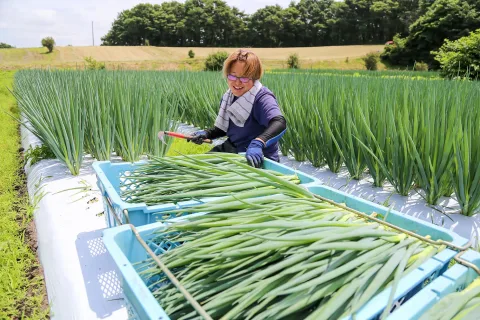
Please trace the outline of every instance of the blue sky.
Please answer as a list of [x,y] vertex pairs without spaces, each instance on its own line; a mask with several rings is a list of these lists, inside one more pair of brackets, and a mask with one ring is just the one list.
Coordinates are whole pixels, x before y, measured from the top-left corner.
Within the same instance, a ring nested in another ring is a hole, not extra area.
[[[92,46],[91,23],[94,20],[94,33],[95,45],[99,45],[101,37],[107,33],[113,21],[120,11],[131,8],[138,3],[147,2],[154,4],[164,2],[160,0],[141,1],[136,0],[8,0],[0,0],[0,42],[4,42],[17,47],[41,47],[40,42],[43,37],[52,36],[55,40],[58,46],[65,46],[70,44],[76,46]],[[283,7],[287,7],[291,0],[257,0],[253,1],[241,0],[225,0],[230,6],[234,6],[248,13],[252,13],[258,9],[267,5],[279,4]]]

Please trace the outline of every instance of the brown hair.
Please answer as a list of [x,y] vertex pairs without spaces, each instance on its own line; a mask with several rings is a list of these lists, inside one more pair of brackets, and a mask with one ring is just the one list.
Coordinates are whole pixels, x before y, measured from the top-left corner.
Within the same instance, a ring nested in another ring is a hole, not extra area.
[[228,57],[224,63],[223,72],[224,76],[226,77],[230,71],[233,64],[237,61],[241,61],[245,62],[245,67],[243,76],[257,80],[261,78],[263,74],[263,68],[260,60],[257,55],[256,55],[251,51],[243,49],[239,49],[234,52]]

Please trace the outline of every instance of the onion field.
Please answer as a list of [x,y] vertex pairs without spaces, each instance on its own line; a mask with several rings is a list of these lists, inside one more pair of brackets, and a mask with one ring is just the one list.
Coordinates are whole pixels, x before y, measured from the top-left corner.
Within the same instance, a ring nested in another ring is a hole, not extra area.
[[[455,195],[465,215],[473,215],[480,206],[480,84],[474,82],[450,81],[424,77],[411,78],[401,74],[386,77],[338,73],[324,74],[315,72],[275,73],[265,74],[262,82],[274,92],[287,120],[288,130],[281,143],[281,150],[284,155],[292,155],[297,161],[309,161],[316,167],[326,166],[335,173],[344,165],[353,179],[359,179],[371,175],[374,185],[380,187],[386,182],[391,184],[399,194],[406,195],[414,188],[423,188],[427,203],[435,204],[441,196]],[[163,156],[169,149],[155,138],[159,130],[175,130],[179,121],[204,128],[213,125],[222,95],[227,87],[220,73],[195,72],[113,71],[70,71],[24,70],[16,74],[13,92],[26,119],[30,122],[33,133],[65,163],[73,174],[78,174],[83,155],[87,152],[99,160],[108,160],[113,151],[127,161],[135,161],[142,155]]]

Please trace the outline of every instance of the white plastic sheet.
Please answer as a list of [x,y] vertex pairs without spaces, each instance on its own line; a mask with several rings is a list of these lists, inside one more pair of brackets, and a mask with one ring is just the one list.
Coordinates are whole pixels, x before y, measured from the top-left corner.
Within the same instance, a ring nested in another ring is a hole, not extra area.
[[[48,297],[53,319],[128,319],[117,269],[102,241],[102,231],[106,226],[100,194],[96,185],[96,178],[91,166],[92,160],[87,158],[78,177],[73,177],[65,166],[57,160],[44,160],[33,166],[26,168],[29,195],[34,204],[43,194],[34,215],[37,232],[39,258],[44,270]],[[30,145],[39,145],[38,140],[29,132],[22,128],[22,144],[25,149]],[[79,189],[68,191],[64,190],[91,185],[94,190],[80,193]]]

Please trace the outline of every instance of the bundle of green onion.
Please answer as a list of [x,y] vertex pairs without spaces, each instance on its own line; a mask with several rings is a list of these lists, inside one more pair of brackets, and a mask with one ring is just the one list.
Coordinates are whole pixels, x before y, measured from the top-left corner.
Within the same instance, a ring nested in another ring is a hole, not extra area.
[[199,155],[168,157],[162,158],[153,156],[152,161],[140,166],[128,176],[122,177],[123,182],[121,186],[122,196],[126,201],[136,203],[144,202],[148,205],[166,203],[210,197],[220,197],[247,190],[251,190],[258,193],[267,189],[276,190],[275,193],[292,191],[307,194],[306,190],[295,185],[301,183],[296,175],[283,175],[277,172],[268,170],[258,170],[247,165],[244,157],[234,154],[201,154]]
[[431,308],[428,312],[424,314],[420,320],[458,320],[462,319],[465,320],[470,319],[472,320],[479,319],[480,311],[480,278],[478,278],[465,289],[465,290],[447,295]]
[[[231,204],[223,198],[197,207],[175,210],[171,212],[210,212],[203,215],[191,215],[183,222],[172,223],[160,232],[156,241],[183,244],[163,254],[161,259],[213,319],[338,319],[346,315],[354,314],[374,296],[389,286],[394,286],[384,316],[388,315],[399,280],[442,249],[405,235],[316,199],[296,198],[286,195],[275,195],[248,200],[238,199]],[[137,266],[139,273],[143,275],[155,297],[172,319],[186,319],[199,318],[197,314],[186,300],[152,261],[146,261]]]

